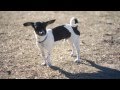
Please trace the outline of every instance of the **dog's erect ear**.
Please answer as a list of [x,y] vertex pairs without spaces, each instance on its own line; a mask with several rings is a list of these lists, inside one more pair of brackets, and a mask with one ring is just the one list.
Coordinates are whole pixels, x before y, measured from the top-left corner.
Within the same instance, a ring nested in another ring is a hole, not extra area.
[[35,24],[32,22],[27,22],[22,25],[26,26],[33,26]]
[[54,20],[47,21],[46,24],[47,25],[51,24],[55,22],[55,18]]

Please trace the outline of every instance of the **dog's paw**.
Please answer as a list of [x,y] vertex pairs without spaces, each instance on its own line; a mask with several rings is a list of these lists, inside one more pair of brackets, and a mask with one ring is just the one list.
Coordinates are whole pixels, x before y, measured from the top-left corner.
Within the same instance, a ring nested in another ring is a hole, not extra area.
[[72,53],[69,55],[72,57],[76,57],[76,55]]
[[76,63],[80,63],[81,62],[80,59],[75,59],[74,62]]
[[46,66],[46,63],[44,62],[40,65],[45,66]]
[[52,67],[52,65],[51,64],[47,64],[47,67]]

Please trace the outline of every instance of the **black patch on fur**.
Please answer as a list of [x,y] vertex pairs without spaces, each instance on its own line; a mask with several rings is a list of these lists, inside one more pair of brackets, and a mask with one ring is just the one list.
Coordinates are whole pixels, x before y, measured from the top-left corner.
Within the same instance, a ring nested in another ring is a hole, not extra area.
[[46,35],[46,23],[42,22],[38,22],[34,23],[33,27],[37,35],[43,36]]
[[54,37],[54,41],[57,41],[62,39],[66,39],[70,37],[71,35],[71,33],[63,26],[65,25],[61,25],[61,26],[56,27],[52,29],[52,32]]
[[80,35],[80,30],[79,32],[78,27],[72,27],[74,32],[76,35]]
[[77,21],[79,20],[75,19],[75,24],[79,22]]

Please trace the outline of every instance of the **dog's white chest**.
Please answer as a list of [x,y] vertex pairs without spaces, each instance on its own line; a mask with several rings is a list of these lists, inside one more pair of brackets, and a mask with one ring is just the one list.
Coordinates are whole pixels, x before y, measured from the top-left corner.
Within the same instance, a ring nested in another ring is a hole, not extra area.
[[[43,48],[45,48],[45,49],[50,49],[53,45],[54,44],[54,39],[52,34],[52,30],[50,29],[47,30],[47,34],[45,36],[43,36],[42,37],[41,36],[40,37],[38,36],[36,37],[37,38],[37,41],[36,40],[37,44],[40,47],[42,46]],[[41,40],[44,40],[43,42],[39,43]],[[47,38],[46,37],[47,37]],[[46,38],[46,39],[45,38]],[[44,39],[45,39],[45,40]]]

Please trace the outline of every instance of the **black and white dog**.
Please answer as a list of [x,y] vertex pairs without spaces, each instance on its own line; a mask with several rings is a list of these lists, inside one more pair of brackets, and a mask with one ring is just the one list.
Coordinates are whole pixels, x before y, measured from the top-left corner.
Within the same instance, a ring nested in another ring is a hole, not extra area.
[[70,20],[70,23],[68,24],[63,25],[55,27],[56,28],[50,29],[46,29],[47,25],[51,24],[55,22],[55,20],[52,20],[44,22],[27,22],[22,25],[27,26],[32,26],[34,29],[37,42],[38,47],[42,50],[41,51],[44,61],[45,62],[41,64],[43,65],[47,65],[48,67],[51,66],[50,56],[51,54],[52,48],[54,44],[54,42],[64,39],[68,39],[68,40],[71,44],[73,48],[72,51],[71,56],[74,56],[75,54],[75,48],[77,51],[77,59],[76,57],[75,62],[80,62],[80,41],[79,43],[80,35],[80,31],[78,29],[78,24],[77,26],[78,20],[76,18],[72,17]]

